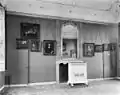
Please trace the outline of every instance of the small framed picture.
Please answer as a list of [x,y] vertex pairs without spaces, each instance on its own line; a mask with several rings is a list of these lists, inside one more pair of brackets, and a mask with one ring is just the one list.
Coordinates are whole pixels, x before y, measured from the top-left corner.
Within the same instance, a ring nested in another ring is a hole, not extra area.
[[16,49],[28,49],[28,40],[26,39],[17,38],[16,41]]
[[103,45],[95,45],[95,52],[103,52]]
[[108,43],[104,44],[103,45],[103,51],[110,51],[110,44],[106,44]]
[[40,52],[41,51],[40,46],[41,48],[40,40],[38,39],[33,39],[29,40],[30,42],[30,48],[31,52]]
[[116,51],[117,49],[117,43],[110,43],[110,50],[112,51]]
[[84,43],[83,46],[83,56],[86,57],[93,57],[94,55],[94,43]]
[[54,40],[44,40],[43,43],[43,54],[46,55],[52,55],[52,56],[56,55],[56,41]]

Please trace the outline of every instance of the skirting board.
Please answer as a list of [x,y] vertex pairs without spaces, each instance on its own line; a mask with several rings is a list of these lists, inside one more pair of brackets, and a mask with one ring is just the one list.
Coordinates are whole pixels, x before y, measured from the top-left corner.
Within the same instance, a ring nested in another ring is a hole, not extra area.
[[26,84],[14,84],[10,85],[5,85],[5,87],[24,87],[29,85]]
[[120,80],[120,77],[117,77],[115,78]]
[[39,85],[45,85],[56,84],[56,81],[52,82],[46,82],[36,83],[32,83],[28,84],[28,86]]
[[55,84],[57,82],[41,82],[39,83],[35,83],[23,84],[17,84],[9,85],[5,85],[5,87],[22,87],[29,86],[42,85],[46,85]]
[[92,81],[96,81],[105,80],[116,79],[116,77],[113,77],[109,78],[100,78],[92,79],[88,79],[88,82]]
[[0,89],[0,93],[5,87],[4,84]]
[[[56,84],[58,82],[54,81],[52,82],[46,82],[34,83],[24,84],[20,84],[10,85],[6,85],[3,87],[19,87],[30,86],[41,85],[45,85]],[[109,78],[100,78],[92,79],[88,79],[88,82],[95,81],[108,80],[112,79],[116,79],[116,77],[113,77]],[[119,79],[120,79],[120,78],[119,77]]]

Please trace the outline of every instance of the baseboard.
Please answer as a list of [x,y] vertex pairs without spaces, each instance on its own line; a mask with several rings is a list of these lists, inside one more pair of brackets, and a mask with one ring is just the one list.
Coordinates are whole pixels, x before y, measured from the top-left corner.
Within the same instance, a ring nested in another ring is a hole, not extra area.
[[4,84],[0,89],[0,93],[5,87]]
[[[7,87],[19,87],[30,86],[41,85],[45,85],[56,84],[58,82],[54,81],[52,82],[42,82],[36,83],[22,84],[18,84],[10,85],[6,85],[2,88]],[[113,79],[117,79],[115,78],[120,79],[120,77],[112,77],[110,78],[100,78],[92,79],[88,79],[88,82],[95,81],[108,80]]]
[[120,79],[120,77],[116,77],[116,79]]
[[54,82],[44,82],[36,83],[32,83],[28,84],[28,86],[41,85],[45,85],[56,84],[56,81],[52,81]]
[[20,87],[29,86],[26,84],[13,84],[9,85],[5,85],[5,87]]
[[117,77],[112,77],[108,78],[100,78],[92,79],[88,79],[88,82],[93,81],[97,81],[106,80],[115,79]]
[[5,87],[22,87],[29,86],[42,85],[46,85],[55,84],[57,82],[42,82],[38,83],[34,83],[24,84],[17,84],[5,85]]

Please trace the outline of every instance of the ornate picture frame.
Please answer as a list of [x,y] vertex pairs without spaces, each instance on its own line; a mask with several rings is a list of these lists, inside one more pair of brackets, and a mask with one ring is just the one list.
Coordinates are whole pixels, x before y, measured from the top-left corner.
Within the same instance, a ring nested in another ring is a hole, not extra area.
[[93,57],[94,55],[94,43],[83,43],[83,56],[86,57]]
[[103,51],[110,51],[110,44],[108,43],[109,44],[105,43],[107,44],[103,44]]
[[30,51],[33,52],[40,52],[41,50],[40,46],[41,47],[40,39],[32,39],[28,41],[31,41],[28,43],[30,43],[29,47],[30,45]]
[[54,40],[44,40],[43,43],[43,54],[45,55],[52,56],[56,55],[56,41]]
[[16,49],[28,49],[28,40],[26,39],[16,38]]
[[110,43],[110,51],[116,51],[117,49],[117,43]]
[[95,50],[93,51],[98,52],[103,52],[103,45],[95,45]]
[[40,37],[40,25],[39,24],[27,23],[22,23],[20,24],[21,30],[21,38],[30,39],[35,39]]

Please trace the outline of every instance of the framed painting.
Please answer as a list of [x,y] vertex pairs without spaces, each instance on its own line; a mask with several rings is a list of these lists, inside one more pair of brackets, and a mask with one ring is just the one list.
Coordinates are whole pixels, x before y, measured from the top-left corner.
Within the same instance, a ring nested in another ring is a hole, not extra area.
[[27,23],[21,23],[21,38],[30,39],[36,39],[40,37],[40,25],[39,24]]
[[28,49],[28,40],[26,39],[17,38],[16,41],[16,49]]
[[93,57],[94,55],[94,43],[84,43],[83,46],[83,56],[86,57]]
[[117,43],[110,43],[110,51],[116,51],[117,49]]
[[43,54],[45,55],[49,55],[53,56],[56,55],[56,41],[54,40],[44,40],[43,43]]
[[110,44],[106,44],[108,43],[104,44],[103,45],[103,51],[110,51]]
[[33,39],[29,40],[29,42],[30,46],[29,44],[30,48],[30,51],[33,52],[40,52],[41,51],[41,47],[40,49],[41,45],[40,40],[38,39]]
[[95,50],[93,51],[98,52],[103,52],[103,45],[95,45]]

